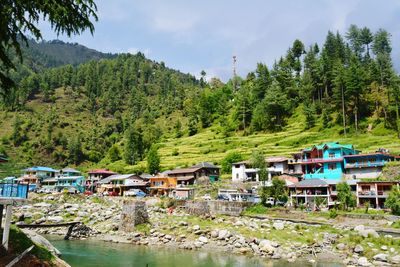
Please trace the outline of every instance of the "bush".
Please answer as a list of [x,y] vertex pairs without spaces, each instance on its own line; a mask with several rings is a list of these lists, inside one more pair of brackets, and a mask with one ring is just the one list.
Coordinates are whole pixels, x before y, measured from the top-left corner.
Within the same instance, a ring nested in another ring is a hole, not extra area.
[[393,187],[386,201],[385,202],[385,206],[391,209],[392,214],[396,215],[400,215],[400,190],[397,186],[393,186]]
[[337,210],[335,209],[331,209],[329,212],[329,218],[332,218],[333,219],[337,217],[338,215]]
[[243,160],[243,155],[237,152],[231,152],[222,160],[221,165],[221,169],[223,173],[230,173],[232,168],[232,164]]

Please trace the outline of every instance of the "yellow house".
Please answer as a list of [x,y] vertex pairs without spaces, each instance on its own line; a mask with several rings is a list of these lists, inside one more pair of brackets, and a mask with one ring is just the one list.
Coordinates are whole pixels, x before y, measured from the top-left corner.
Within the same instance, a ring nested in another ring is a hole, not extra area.
[[175,177],[151,177],[150,180],[150,195],[165,196],[170,196],[170,193],[176,188],[177,184],[177,178]]

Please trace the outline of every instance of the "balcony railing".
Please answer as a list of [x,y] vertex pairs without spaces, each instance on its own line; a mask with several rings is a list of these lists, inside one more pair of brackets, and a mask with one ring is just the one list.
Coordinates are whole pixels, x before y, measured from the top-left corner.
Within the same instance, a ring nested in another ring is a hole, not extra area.
[[355,162],[357,163],[346,163],[345,168],[353,168],[370,167],[378,167],[383,166],[386,164],[383,162],[365,162],[361,163]]
[[3,198],[19,198],[26,199],[28,198],[29,184],[20,184],[4,183],[0,183],[0,197]]

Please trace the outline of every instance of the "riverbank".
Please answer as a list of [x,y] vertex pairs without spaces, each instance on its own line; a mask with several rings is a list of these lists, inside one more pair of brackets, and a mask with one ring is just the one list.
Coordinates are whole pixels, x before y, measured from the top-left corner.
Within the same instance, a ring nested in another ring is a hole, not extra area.
[[[347,225],[343,222],[324,225],[316,225],[264,218],[217,216],[206,216],[200,217],[187,214],[185,210],[177,208],[171,214],[167,213],[165,207],[168,203],[159,202],[156,198],[147,200],[148,211],[150,219],[150,224],[139,225],[134,233],[125,233],[119,230],[122,198],[104,198],[62,195],[57,198],[50,196],[37,196],[33,204],[22,207],[20,215],[32,223],[50,223],[68,221],[83,221],[90,229],[72,234],[78,238],[85,238],[94,237],[103,241],[134,244],[140,246],[177,248],[189,250],[210,251],[225,253],[232,253],[266,259],[280,260],[288,262],[295,262],[299,260],[312,261],[331,261],[348,265],[370,266],[393,265],[400,264],[399,254],[400,250],[400,242],[398,238],[389,235],[379,236],[376,231],[368,226],[355,225]],[[44,229],[36,230],[40,233],[64,235],[68,229],[64,228]]]

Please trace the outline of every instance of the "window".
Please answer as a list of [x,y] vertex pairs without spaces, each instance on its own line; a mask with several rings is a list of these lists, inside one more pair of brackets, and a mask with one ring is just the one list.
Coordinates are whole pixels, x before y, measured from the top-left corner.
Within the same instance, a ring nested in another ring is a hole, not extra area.
[[336,164],[329,164],[328,167],[329,170],[335,170],[336,168]]
[[335,153],[329,153],[329,158],[335,158]]

